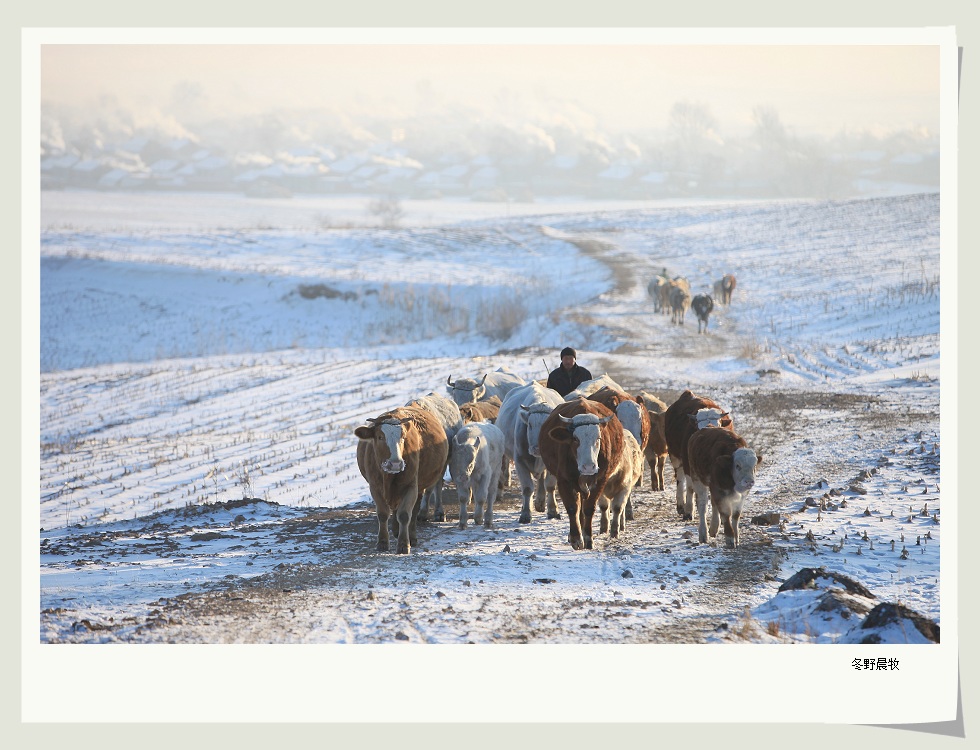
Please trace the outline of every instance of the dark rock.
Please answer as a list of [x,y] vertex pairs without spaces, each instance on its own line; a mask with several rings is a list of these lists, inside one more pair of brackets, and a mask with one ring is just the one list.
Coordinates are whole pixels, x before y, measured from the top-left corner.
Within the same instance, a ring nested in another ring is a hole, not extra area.
[[778,592],[792,590],[815,589],[817,579],[824,578],[838,584],[851,593],[873,599],[876,598],[866,587],[844,575],[829,571],[823,567],[818,568],[804,568],[792,576],[778,588]]
[[[884,627],[890,624],[900,624],[904,621],[909,622],[927,639],[935,643],[940,643],[940,626],[934,621],[900,604],[887,602],[878,605],[869,613],[861,625],[861,630],[867,630]],[[880,642],[880,638],[870,633],[868,638],[878,640],[863,640],[862,643],[871,643]]]

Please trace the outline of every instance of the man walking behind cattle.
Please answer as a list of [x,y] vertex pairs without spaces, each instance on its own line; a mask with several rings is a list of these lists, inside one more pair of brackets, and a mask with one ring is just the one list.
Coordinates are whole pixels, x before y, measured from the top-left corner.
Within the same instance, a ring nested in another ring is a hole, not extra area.
[[547,382],[547,387],[557,391],[563,398],[584,382],[594,379],[590,371],[576,363],[576,351],[570,347],[565,347],[561,352],[561,365],[550,373]]

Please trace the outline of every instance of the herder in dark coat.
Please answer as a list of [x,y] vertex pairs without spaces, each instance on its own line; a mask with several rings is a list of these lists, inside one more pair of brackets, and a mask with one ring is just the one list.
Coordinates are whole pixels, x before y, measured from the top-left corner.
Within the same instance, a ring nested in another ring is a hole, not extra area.
[[570,347],[566,347],[560,353],[562,365],[550,372],[547,383],[547,387],[557,391],[563,398],[585,381],[594,379],[589,370],[576,363],[576,351]]

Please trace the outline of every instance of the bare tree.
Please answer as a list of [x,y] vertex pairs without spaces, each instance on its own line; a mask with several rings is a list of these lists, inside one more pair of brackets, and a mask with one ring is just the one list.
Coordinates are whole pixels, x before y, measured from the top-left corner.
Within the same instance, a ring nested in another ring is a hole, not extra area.
[[389,195],[384,197],[380,197],[370,202],[368,209],[369,213],[378,219],[381,225],[386,228],[396,228],[404,215],[404,212],[400,202],[396,197]]

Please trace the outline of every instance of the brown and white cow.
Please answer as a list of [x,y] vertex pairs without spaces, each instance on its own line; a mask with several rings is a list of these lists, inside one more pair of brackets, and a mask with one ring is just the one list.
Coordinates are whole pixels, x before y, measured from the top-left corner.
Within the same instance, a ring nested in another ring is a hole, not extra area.
[[[623,440],[623,453],[617,471],[610,474],[598,503],[600,511],[600,533],[609,533],[611,538],[616,538],[621,531],[625,530],[625,521],[633,521],[632,512],[626,512],[631,506],[631,496],[633,489],[641,482],[643,467],[643,454],[639,444],[630,431],[624,429]],[[611,509],[611,521],[608,514]]]
[[650,422],[650,430],[649,439],[644,449],[644,455],[650,467],[651,485],[652,490],[664,490],[664,470],[668,455],[668,449],[665,434],[665,414],[667,406],[661,399],[654,395],[642,390],[638,395],[647,410]]
[[542,426],[539,441],[540,454],[546,468],[557,479],[557,489],[568,514],[569,524],[568,543],[576,550],[593,548],[592,523],[597,503],[611,477],[621,477],[624,431],[614,412],[597,402],[580,398],[556,406]]
[[[737,548],[739,544],[738,526],[745,500],[755,484],[757,467],[763,457],[749,448],[743,438],[730,430],[719,427],[709,426],[695,432],[690,438],[688,448],[688,462],[690,469],[690,477],[696,494],[699,519],[699,541],[706,544],[708,536],[716,537],[720,519],[724,525],[726,547]],[[709,529],[706,523],[706,514],[709,495],[712,507],[712,517]]]
[[684,520],[693,520],[694,488],[686,479],[689,472],[688,459],[688,442],[692,434],[702,427],[714,425],[733,430],[733,423],[729,414],[710,398],[696,396],[691,390],[685,390],[678,399],[666,409],[664,427],[669,456],[676,478],[676,504],[677,510]]
[[375,502],[379,524],[377,550],[386,553],[389,545],[388,518],[392,516],[393,532],[397,537],[397,554],[409,554],[412,545],[417,544],[416,523],[422,494],[444,476],[449,448],[446,433],[439,419],[428,411],[415,407],[399,407],[368,420],[368,425],[356,428],[354,432],[358,439],[357,462],[361,474],[369,484],[371,496]]
[[[641,472],[636,478],[636,484],[640,484],[642,480],[642,464],[643,454],[649,442],[652,426],[649,413],[640,395],[634,396],[624,391],[606,386],[592,394],[588,398],[603,404],[615,412],[617,417],[624,427],[636,440],[641,450]],[[633,509],[631,499],[628,499],[625,512],[625,520],[633,521]]]

